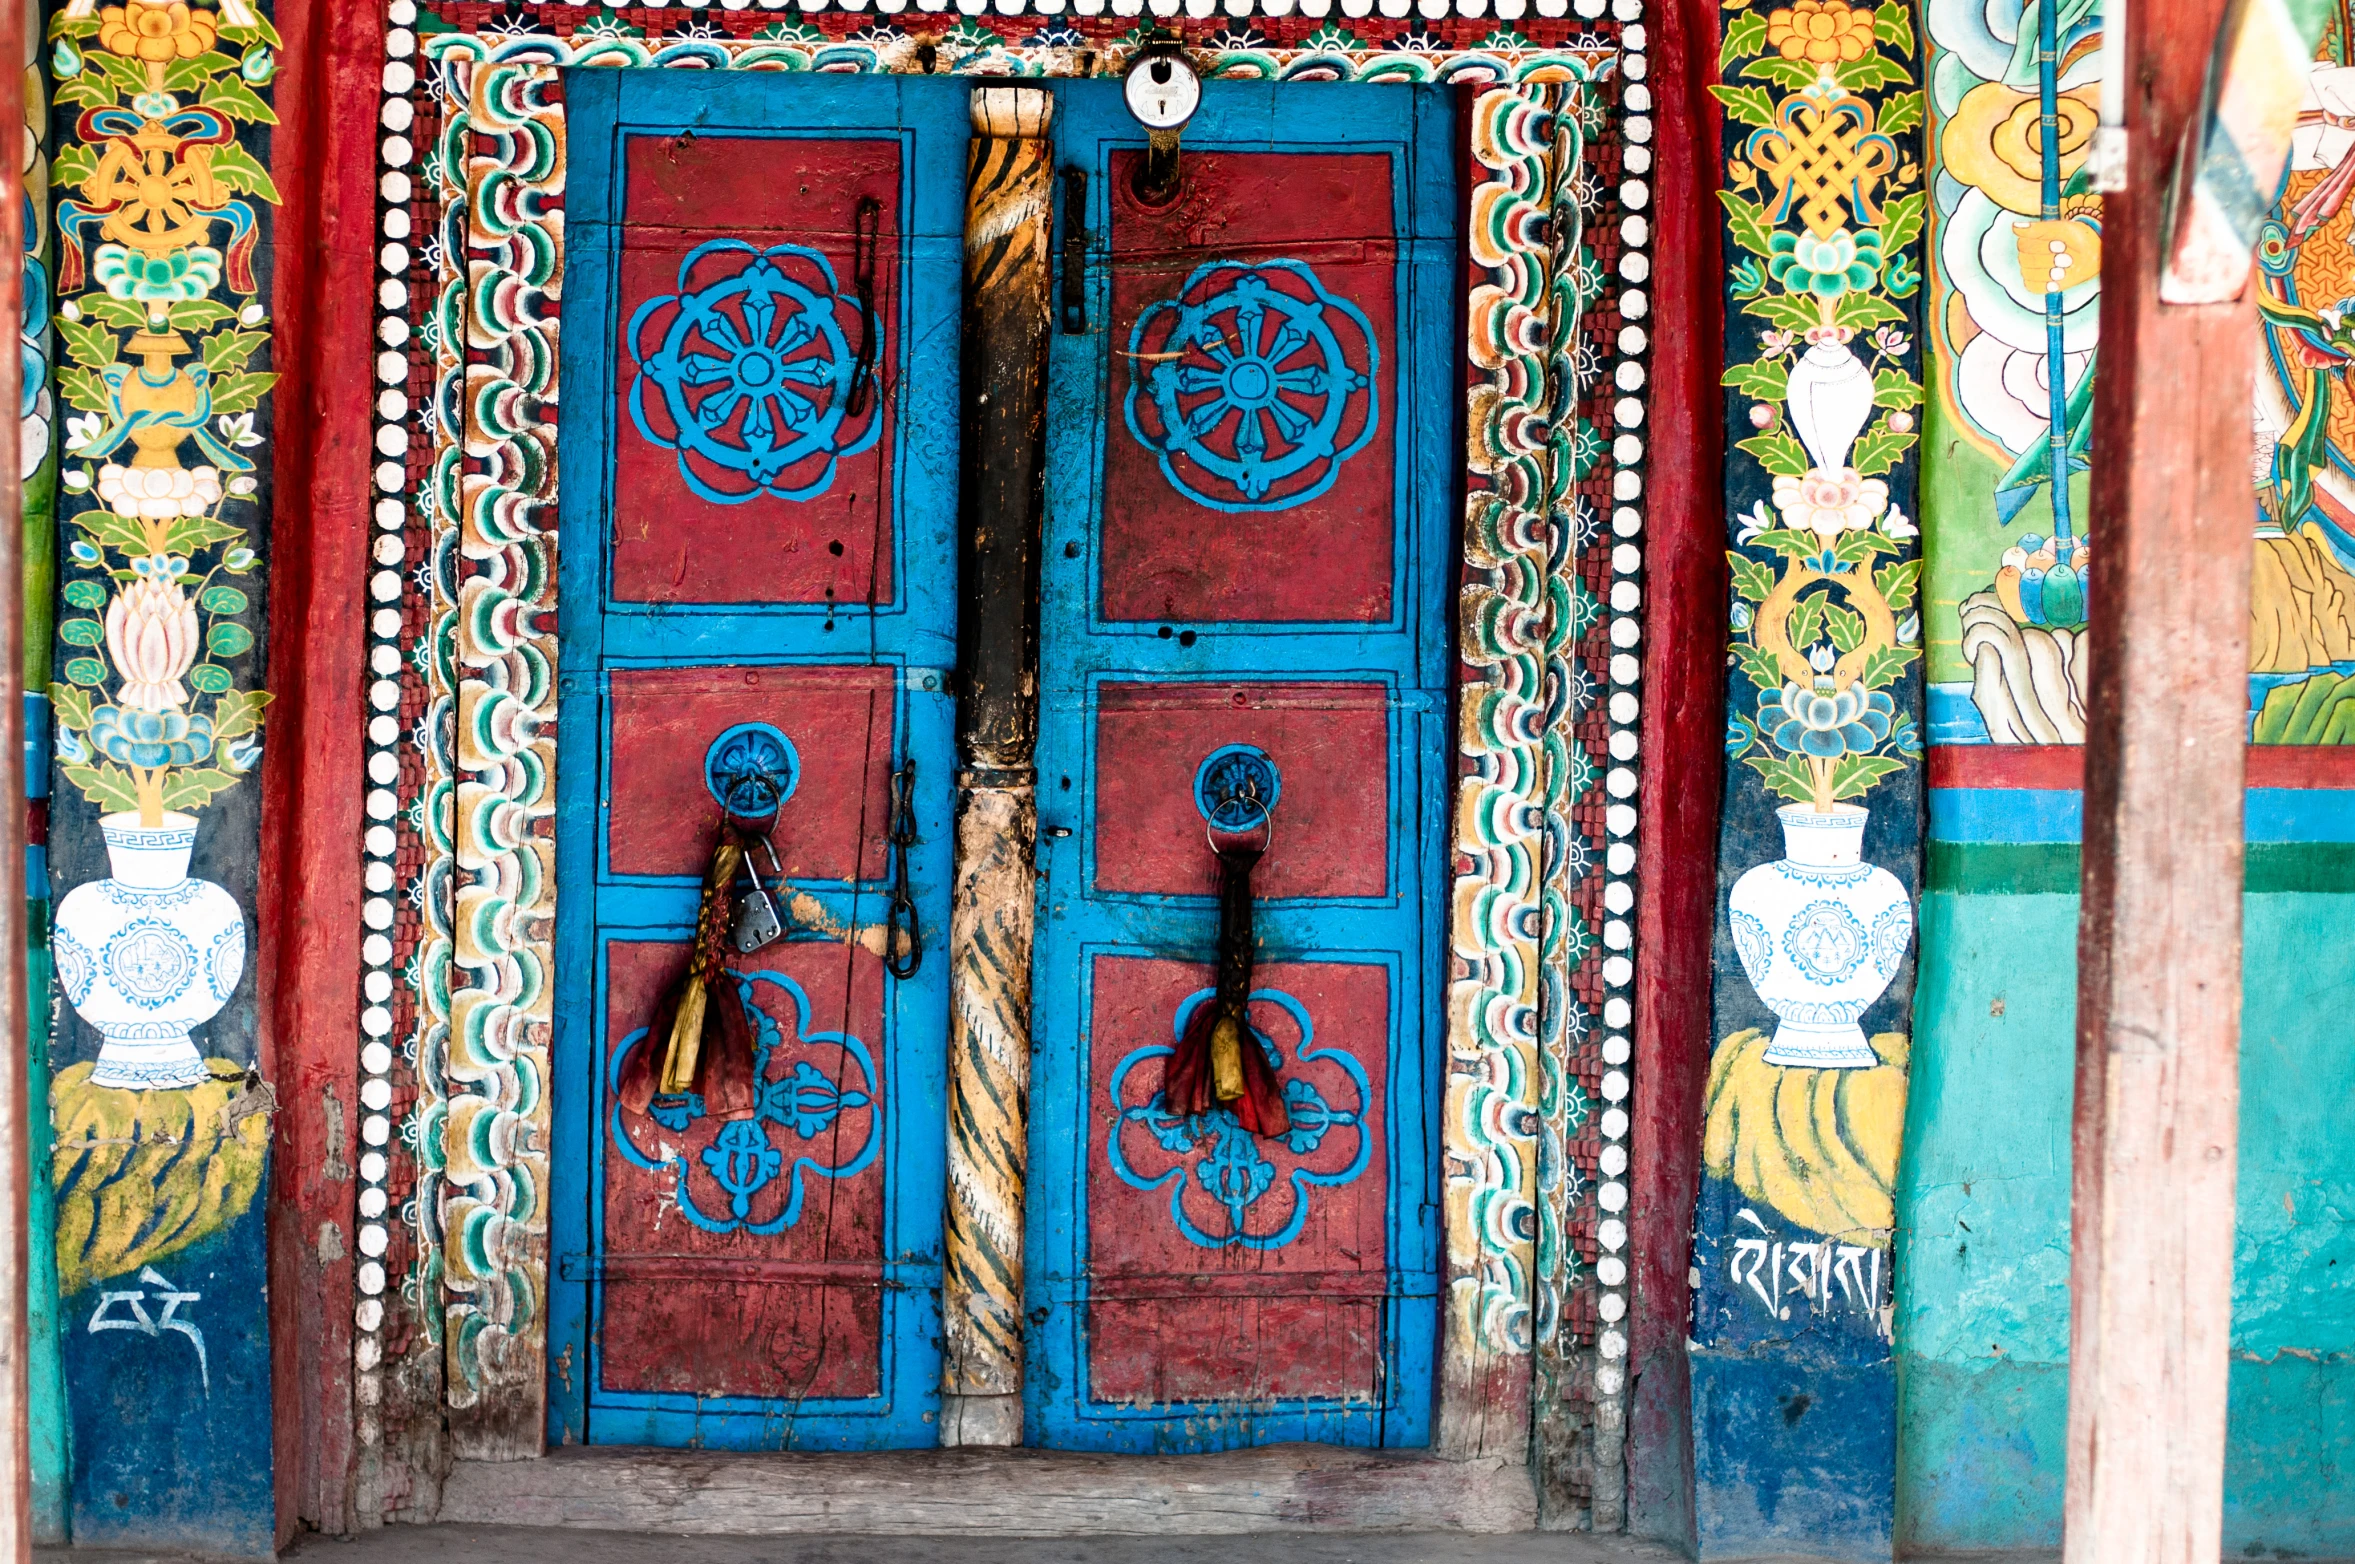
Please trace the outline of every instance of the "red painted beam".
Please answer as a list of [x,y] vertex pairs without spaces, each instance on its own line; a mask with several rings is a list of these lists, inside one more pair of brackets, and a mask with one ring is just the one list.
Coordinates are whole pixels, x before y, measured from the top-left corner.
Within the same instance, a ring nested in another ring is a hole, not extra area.
[[1651,10],[1650,54],[1656,107],[1655,221],[1650,469],[1647,483],[1645,702],[1638,855],[1639,895],[1631,1219],[1634,1291],[1627,1520],[1631,1531],[1690,1547],[1693,1533],[1688,1336],[1690,1235],[1699,1177],[1702,1096],[1710,1054],[1711,958],[1726,686],[1727,580],[1721,494],[1723,427],[1716,366],[1723,335],[1719,225],[1715,200],[1719,114],[1705,87],[1714,80],[1719,20],[1713,0],[1674,0]]
[[334,1533],[350,1529],[353,1458],[352,1367],[354,1188],[363,773],[364,593],[369,563],[369,431],[371,287],[376,237],[373,177],[385,23],[381,4],[346,0],[280,0],[275,19],[284,43],[272,175],[285,200],[275,216],[272,367],[276,370],[269,688],[274,692],[263,771],[257,969],[261,1005],[261,1068],[280,1096],[270,1195],[270,1298],[277,1526],[282,1547],[303,1525]]
[[[2072,745],[1977,745],[1932,746],[1928,756],[1929,785],[1934,788],[1954,788],[2078,790],[2085,785],[2085,748]],[[2355,746],[2250,745],[2246,747],[2246,785],[2251,788],[2298,789],[2355,789]]]

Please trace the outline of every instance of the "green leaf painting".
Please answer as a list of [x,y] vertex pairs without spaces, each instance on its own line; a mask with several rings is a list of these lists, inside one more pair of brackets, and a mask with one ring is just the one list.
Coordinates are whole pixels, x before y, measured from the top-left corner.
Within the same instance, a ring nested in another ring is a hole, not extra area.
[[198,810],[244,781],[269,693],[241,685],[262,613],[255,511],[269,422],[252,416],[270,393],[268,297],[245,256],[272,243],[267,209],[280,200],[263,139],[237,140],[236,127],[275,125],[269,94],[280,68],[275,30],[247,7],[157,5],[132,28],[120,6],[76,16],[57,6],[48,26],[58,105],[105,112],[74,115],[51,164],[57,184],[107,227],[72,234],[79,261],[54,309],[64,444],[56,482],[62,539],[53,717],[64,777],[98,807],[157,827],[167,810]]
[[1870,795],[1919,756],[1920,719],[1902,675],[1920,658],[1921,565],[1911,453],[1922,436],[1925,246],[1930,209],[1918,14],[1909,0],[1730,0],[1720,8],[1719,85],[1711,89],[1727,121],[1718,190],[1734,320],[1720,377],[1730,417],[1744,424],[1726,457],[1726,507],[1737,535],[1729,552],[1731,663],[1738,672],[1728,726],[1732,752],[1771,794],[1823,812]]

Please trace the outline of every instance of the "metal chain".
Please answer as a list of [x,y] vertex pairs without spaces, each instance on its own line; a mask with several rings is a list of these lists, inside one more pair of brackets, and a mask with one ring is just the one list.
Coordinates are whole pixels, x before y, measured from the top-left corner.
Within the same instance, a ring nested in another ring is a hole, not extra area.
[[893,976],[904,981],[913,977],[919,969],[923,948],[917,910],[909,882],[909,856],[917,841],[912,804],[915,764],[912,757],[891,776],[891,811],[889,838],[894,858],[893,888],[886,923],[887,940],[886,965]]

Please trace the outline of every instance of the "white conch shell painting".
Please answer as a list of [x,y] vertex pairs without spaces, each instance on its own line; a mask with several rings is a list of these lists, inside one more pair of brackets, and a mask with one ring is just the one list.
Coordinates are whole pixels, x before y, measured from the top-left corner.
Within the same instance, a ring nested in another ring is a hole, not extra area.
[[1787,380],[1787,402],[1790,425],[1816,467],[1834,473],[1847,466],[1849,452],[1871,415],[1876,390],[1871,372],[1844,344],[1818,341],[1793,365]]

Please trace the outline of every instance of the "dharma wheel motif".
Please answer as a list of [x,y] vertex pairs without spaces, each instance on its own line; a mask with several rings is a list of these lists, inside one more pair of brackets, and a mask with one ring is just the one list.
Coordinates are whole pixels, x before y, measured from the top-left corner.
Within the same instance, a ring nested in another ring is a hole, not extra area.
[[1172,487],[1204,506],[1228,512],[1280,511],[1319,496],[1332,486],[1343,464],[1370,441],[1378,427],[1378,401],[1373,382],[1380,361],[1367,318],[1352,302],[1328,293],[1309,266],[1291,259],[1259,263],[1213,262],[1196,270],[1176,297],[1151,304],[1138,316],[1129,344],[1131,376],[1124,412],[1131,435],[1156,454]]
[[646,440],[677,452],[680,475],[694,493],[714,503],[740,503],[764,495],[798,502],[814,498],[830,488],[838,459],[867,449],[880,437],[879,397],[853,395],[874,353],[859,299],[842,293],[829,260],[816,250],[792,244],[760,248],[728,238],[699,245],[680,263],[676,293],[649,297],[631,317],[626,342],[637,369],[628,398],[632,420]]

